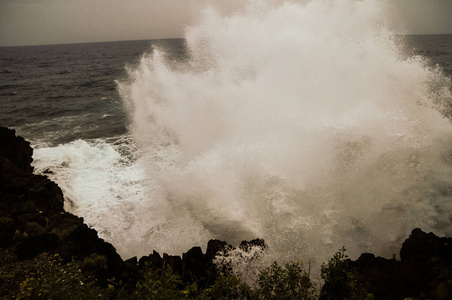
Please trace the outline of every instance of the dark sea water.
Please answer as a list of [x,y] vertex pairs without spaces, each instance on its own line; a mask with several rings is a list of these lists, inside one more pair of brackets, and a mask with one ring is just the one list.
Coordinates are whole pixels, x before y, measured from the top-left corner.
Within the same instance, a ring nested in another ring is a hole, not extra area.
[[[79,215],[105,239],[113,243],[123,258],[150,253],[152,249],[177,254],[194,245],[204,245],[209,238],[219,238],[234,242],[247,238],[264,237],[273,251],[273,257],[287,259],[305,253],[323,259],[345,244],[353,255],[367,250],[390,256],[415,225],[444,234],[451,234],[452,204],[451,167],[444,154],[451,143],[449,125],[427,102],[436,103],[435,95],[449,102],[452,73],[452,35],[418,35],[398,37],[398,56],[387,44],[365,32],[346,42],[338,39],[332,48],[322,46],[321,42],[299,43],[283,36],[275,41],[254,38],[254,33],[236,42],[225,32],[223,41],[207,35],[211,42],[206,46],[203,33],[195,31],[190,42],[183,39],[116,42],[0,48],[0,125],[16,129],[17,133],[30,141],[35,149],[35,168],[37,173],[45,171],[64,190],[67,210]],[[380,52],[365,48],[364,38],[377,45]],[[194,69],[186,71],[180,61]]]
[[446,34],[442,35],[413,35],[405,37],[406,47],[407,54],[418,55],[422,56],[426,58],[430,61],[430,65],[434,66],[438,65],[449,77],[452,77],[452,34]]
[[137,66],[145,52],[151,52],[153,46],[158,46],[167,52],[169,59],[183,59],[185,55],[183,38],[174,40],[132,41],[17,47],[0,47],[0,125],[15,128],[19,134],[34,142],[54,145],[80,139],[105,138],[125,134],[127,130],[127,118],[117,88],[116,80],[126,78],[125,66]]

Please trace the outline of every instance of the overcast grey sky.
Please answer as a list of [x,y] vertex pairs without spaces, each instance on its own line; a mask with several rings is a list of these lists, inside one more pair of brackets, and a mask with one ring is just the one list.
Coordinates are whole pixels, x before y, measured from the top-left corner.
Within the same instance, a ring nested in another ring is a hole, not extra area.
[[[195,24],[199,10],[208,5],[213,6],[226,14],[231,13],[243,6],[246,0],[0,0],[0,46],[47,44],[123,40],[150,39],[183,37],[185,26]],[[452,33],[452,0],[390,0],[394,7],[393,13],[398,25],[403,25],[409,33]]]

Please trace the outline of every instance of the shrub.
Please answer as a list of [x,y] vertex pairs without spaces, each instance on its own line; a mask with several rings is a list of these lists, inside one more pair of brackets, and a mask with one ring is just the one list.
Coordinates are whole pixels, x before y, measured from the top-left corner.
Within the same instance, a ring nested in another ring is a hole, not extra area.
[[345,254],[346,249],[344,247],[337,251],[328,262],[327,264],[322,264],[321,269],[321,278],[325,281],[319,299],[331,300],[348,299],[354,300],[373,299],[373,296],[367,293],[360,277],[357,271],[351,267],[348,260],[346,260],[347,256]]
[[286,264],[284,268],[280,266],[275,262],[272,265],[261,272],[258,282],[259,286],[258,293],[260,299],[315,299],[316,295],[315,285],[310,281],[309,274],[304,269],[301,261]]
[[[166,266],[162,269],[155,269],[147,263],[136,284],[125,285],[112,279],[108,281],[107,287],[102,288],[96,285],[96,280],[88,275],[94,270],[103,269],[106,261],[104,256],[95,254],[87,258],[82,262],[76,261],[64,264],[58,255],[52,256],[46,254],[37,257],[34,266],[19,286],[18,293],[12,298],[23,299],[154,299],[198,299],[202,300],[225,299],[291,299],[310,300],[317,299],[317,291],[310,279],[310,265],[306,271],[301,261],[292,262],[281,266],[276,262],[259,273],[256,288],[252,289],[237,276],[232,274],[218,277],[213,285],[203,289],[195,283],[184,286],[179,276],[173,272],[170,266]],[[327,263],[321,265],[321,276],[325,283],[321,291],[319,299],[333,300],[335,299],[370,300],[374,297],[366,292],[358,274],[350,265],[345,254],[345,248],[341,248]]]
[[211,287],[204,289],[200,295],[196,295],[196,299],[208,300],[213,299],[254,299],[254,293],[246,283],[241,282],[239,278],[234,275],[229,276],[220,276]]
[[184,296],[182,292],[178,287],[181,283],[180,277],[176,274],[174,274],[170,266],[165,266],[163,270],[155,269],[151,268],[151,264],[146,264],[145,270],[143,274],[143,278],[138,281],[135,289],[128,299],[182,299]]
[[89,257],[85,257],[82,264],[82,270],[105,270],[107,267],[107,261],[106,256],[95,253]]
[[15,297],[18,299],[96,299],[108,298],[107,290],[103,290],[99,287],[94,285],[95,279],[85,276],[81,271],[79,262],[72,262],[64,264],[58,255],[51,256],[47,255],[37,257],[36,270],[28,273],[26,278],[19,284],[19,294]]

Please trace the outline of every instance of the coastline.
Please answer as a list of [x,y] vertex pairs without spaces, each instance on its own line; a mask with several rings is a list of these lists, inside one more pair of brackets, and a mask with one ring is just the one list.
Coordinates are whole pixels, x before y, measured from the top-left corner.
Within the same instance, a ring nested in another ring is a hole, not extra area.
[[[0,298],[8,298],[30,271],[38,266],[23,267],[23,262],[30,262],[44,254],[58,255],[65,264],[75,261],[84,262],[98,258],[91,269],[87,271],[94,276],[100,286],[107,286],[112,277],[124,283],[135,283],[141,278],[143,269],[150,263],[155,269],[161,269],[168,265],[178,274],[185,286],[194,283],[204,287],[211,285],[219,275],[213,262],[216,254],[226,247],[232,248],[226,241],[210,240],[205,254],[200,247],[193,247],[181,256],[172,256],[155,252],[141,258],[134,257],[124,261],[115,250],[114,246],[98,237],[96,230],[89,228],[81,218],[64,211],[63,206],[64,198],[60,187],[45,176],[33,174],[32,160],[33,150],[28,142],[21,137],[16,136],[15,131],[4,127],[0,127],[0,218],[1,222],[0,245],[3,265],[0,280]],[[413,297],[417,299],[449,299],[452,293],[452,238],[438,237],[432,233],[426,233],[419,229],[414,229],[402,246],[399,260],[376,257],[372,254],[364,253],[355,261],[346,260],[348,264],[358,271],[367,289],[378,299],[401,299],[405,297]],[[246,250],[251,246],[265,248],[264,241],[256,239],[250,242],[243,241],[241,247]]]

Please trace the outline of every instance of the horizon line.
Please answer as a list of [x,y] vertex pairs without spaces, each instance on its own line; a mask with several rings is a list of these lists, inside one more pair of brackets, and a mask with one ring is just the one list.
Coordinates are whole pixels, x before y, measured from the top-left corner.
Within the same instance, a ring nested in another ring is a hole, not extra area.
[[125,42],[129,42],[150,41],[156,41],[169,40],[186,39],[183,37],[175,37],[171,38],[161,38],[145,39],[117,40],[94,41],[84,42],[70,42],[54,43],[36,44],[32,44],[10,45],[0,45],[0,48],[4,48],[23,47],[32,47],[49,46],[53,46],[74,45],[87,44],[106,43]]
[[[52,46],[72,45],[87,44],[105,43],[126,42],[150,41],[185,39],[185,37],[172,37],[170,38],[164,38],[142,39],[135,39],[127,40],[129,39],[119,40],[110,40],[100,41],[78,42],[68,42],[56,43],[34,44],[11,45],[0,45],[0,48],[26,47]],[[422,33],[398,34],[394,34],[394,36],[424,36],[447,35],[452,35],[452,32],[448,33]]]

